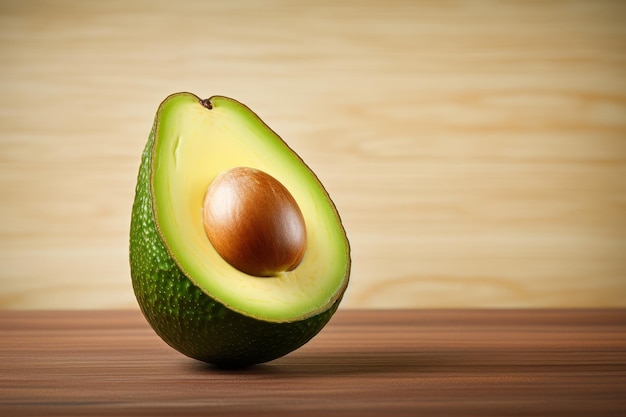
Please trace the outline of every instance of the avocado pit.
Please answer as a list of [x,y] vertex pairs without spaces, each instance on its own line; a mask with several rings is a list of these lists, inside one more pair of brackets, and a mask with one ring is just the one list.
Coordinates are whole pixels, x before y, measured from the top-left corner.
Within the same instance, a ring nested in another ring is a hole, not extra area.
[[219,255],[233,267],[249,275],[260,277],[277,276],[284,272],[294,270],[303,259],[306,247],[306,229],[303,215],[296,201],[287,188],[272,176],[258,169],[247,167],[237,167],[221,172],[209,185],[203,202],[203,225],[208,238]]

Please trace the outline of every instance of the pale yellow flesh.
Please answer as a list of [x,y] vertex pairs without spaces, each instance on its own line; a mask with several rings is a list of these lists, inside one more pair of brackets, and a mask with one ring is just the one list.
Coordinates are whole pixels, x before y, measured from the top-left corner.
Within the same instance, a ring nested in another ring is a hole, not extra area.
[[[288,147],[249,110],[237,102],[219,96],[212,99],[213,109],[209,110],[201,105],[193,94],[181,94],[170,97],[160,108],[155,137],[153,187],[156,218],[163,238],[171,254],[188,277],[214,298],[235,310],[251,316],[278,321],[288,321],[294,318],[306,317],[322,309],[331,302],[345,285],[349,264],[347,243],[344,232],[333,206],[311,172]],[[270,278],[254,277],[241,272],[231,266],[215,251],[205,233],[202,218],[203,201],[207,188],[220,172],[238,166],[257,168],[275,177],[292,193],[303,214],[307,230],[307,247],[303,261],[295,270]]]

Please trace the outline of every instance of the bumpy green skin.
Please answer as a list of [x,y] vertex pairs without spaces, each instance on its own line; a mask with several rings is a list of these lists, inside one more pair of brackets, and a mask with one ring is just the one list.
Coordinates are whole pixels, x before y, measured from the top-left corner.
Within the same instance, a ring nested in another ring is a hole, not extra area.
[[232,310],[213,299],[187,278],[171,258],[159,235],[155,224],[150,189],[151,167],[151,155],[154,142],[154,128],[143,154],[138,177],[130,230],[130,263],[133,288],[140,307],[148,322],[159,336],[172,347],[187,356],[223,367],[242,367],[276,359],[300,347],[318,333],[330,319],[337,308],[341,297],[327,310],[317,315],[301,321],[278,323],[267,322],[246,316]]

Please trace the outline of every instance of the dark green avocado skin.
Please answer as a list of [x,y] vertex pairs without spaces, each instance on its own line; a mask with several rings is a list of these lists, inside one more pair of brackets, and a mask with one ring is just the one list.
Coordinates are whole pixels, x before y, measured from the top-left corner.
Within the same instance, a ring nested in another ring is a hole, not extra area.
[[221,367],[238,368],[274,360],[302,346],[319,332],[331,318],[341,301],[341,296],[326,310],[319,314],[300,321],[275,323],[259,320],[234,311],[209,296],[191,281],[179,268],[168,252],[160,237],[155,223],[151,195],[151,164],[154,141],[154,127],[142,156],[132,213],[130,232],[130,263],[133,288],[142,313],[156,333],[170,346],[189,357]]

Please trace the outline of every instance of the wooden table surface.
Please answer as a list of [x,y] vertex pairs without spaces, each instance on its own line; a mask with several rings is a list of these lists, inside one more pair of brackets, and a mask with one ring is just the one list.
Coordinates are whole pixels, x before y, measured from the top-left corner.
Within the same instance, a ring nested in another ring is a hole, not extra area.
[[155,336],[138,311],[86,311],[82,312],[0,311],[0,416],[42,415],[305,415],[457,415],[461,416],[516,415],[626,415],[626,310],[340,310],[323,332],[299,350],[276,361],[237,371],[221,370],[187,358],[169,348]]

